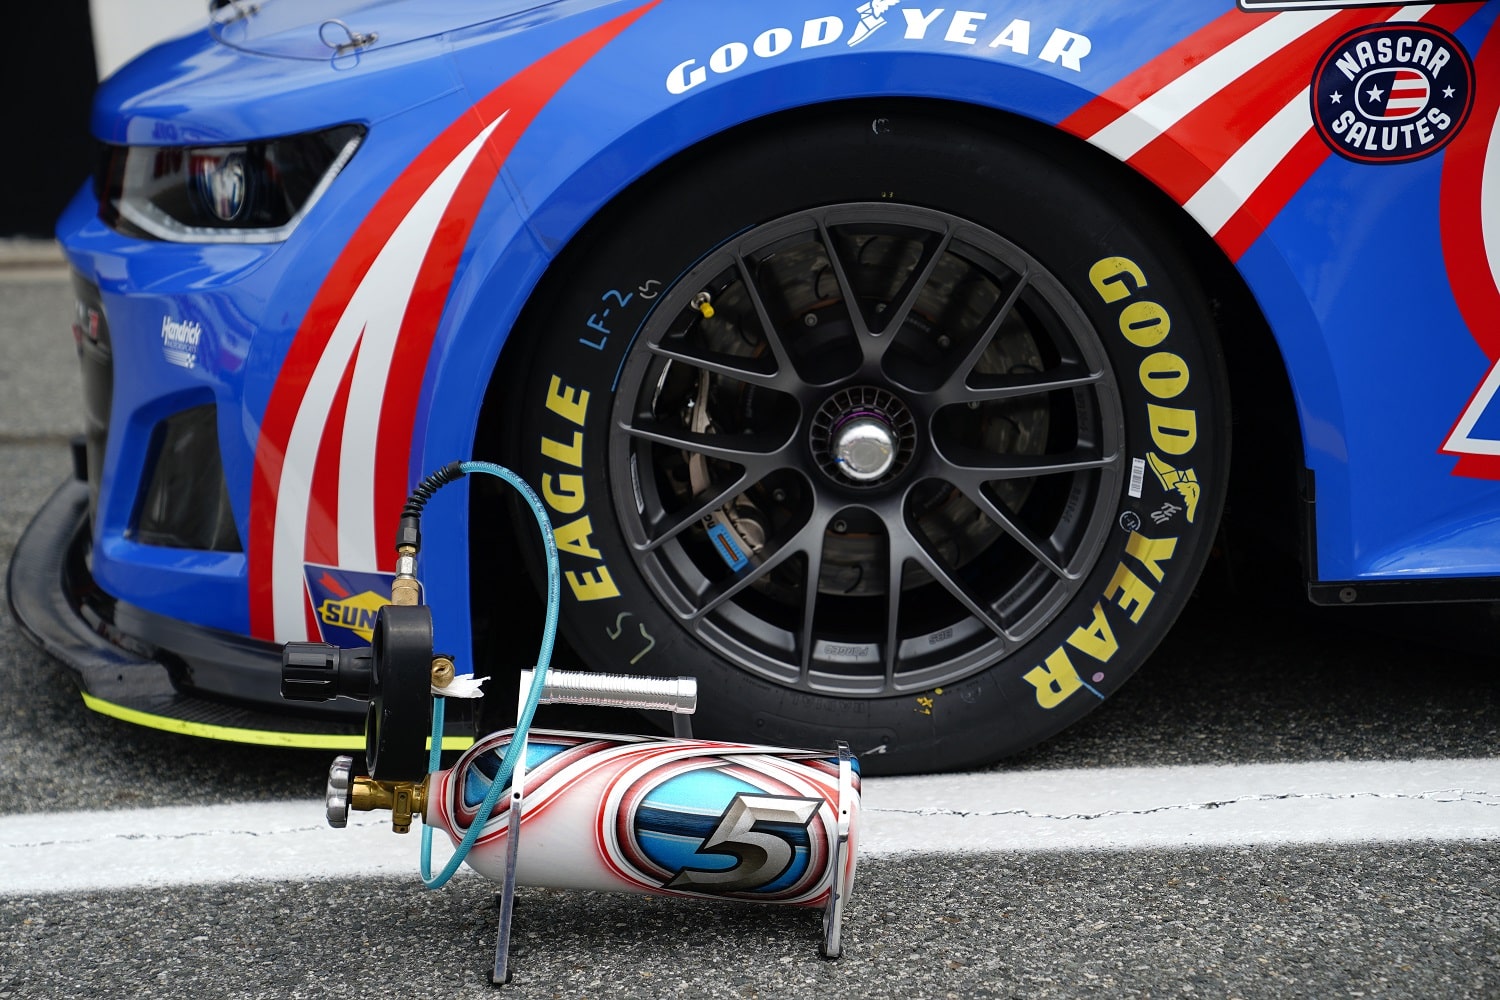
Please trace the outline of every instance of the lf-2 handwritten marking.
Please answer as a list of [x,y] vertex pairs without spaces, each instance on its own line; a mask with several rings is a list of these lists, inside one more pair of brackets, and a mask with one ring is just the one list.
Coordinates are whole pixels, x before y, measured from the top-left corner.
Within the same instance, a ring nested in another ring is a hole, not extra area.
[[[607,322],[612,310],[623,310],[637,294],[644,300],[651,300],[657,296],[662,283],[656,279],[649,279],[632,292],[622,292],[617,289],[611,289],[601,296],[600,301],[603,307],[590,315],[584,325],[592,332],[579,338],[580,345],[603,351],[612,332]],[[590,339],[596,335],[598,339]]]

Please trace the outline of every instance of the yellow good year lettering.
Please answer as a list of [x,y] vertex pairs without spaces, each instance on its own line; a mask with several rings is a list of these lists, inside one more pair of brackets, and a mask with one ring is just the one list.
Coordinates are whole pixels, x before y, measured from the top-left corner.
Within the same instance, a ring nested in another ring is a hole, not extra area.
[[571,444],[564,444],[548,437],[543,437],[541,443],[542,455],[576,468],[582,468],[583,436],[582,431],[574,431]]
[[542,494],[548,506],[560,514],[572,514],[578,512],[583,506],[585,499],[584,477],[577,474],[564,474],[554,478],[549,472],[542,475]]
[[1024,675],[1024,679],[1035,687],[1038,704],[1045,709],[1055,708],[1080,688],[1082,683],[1064,648],[1059,647],[1046,657],[1044,665],[1035,667]]
[[1130,342],[1139,347],[1148,349],[1156,346],[1167,336],[1171,328],[1171,319],[1165,308],[1150,299],[1131,303],[1122,310],[1118,322],[1121,334]]
[[597,600],[621,596],[607,567],[601,564],[596,570],[583,572],[567,571],[564,575],[576,599],[581,602]]
[[584,425],[589,398],[589,392],[585,390],[577,390],[563,384],[558,376],[554,375],[550,379],[546,402],[547,409],[563,417],[572,423],[580,427]]
[[1126,553],[1140,562],[1143,567],[1149,571],[1157,582],[1164,580],[1164,571],[1159,564],[1173,557],[1177,540],[1175,537],[1156,539],[1152,539],[1142,535],[1138,532],[1133,532],[1127,542]]
[[[1154,597],[1154,590],[1122,561],[1118,566],[1104,592],[1104,598],[1112,600],[1130,616],[1132,622],[1138,623]],[[1162,582],[1165,574],[1160,563],[1171,558],[1175,550],[1177,538],[1152,539],[1133,531],[1127,542],[1126,553],[1140,563],[1157,582]]]
[[[585,515],[554,528],[554,537],[559,552],[595,561],[593,568],[581,571],[568,570],[563,574],[575,599],[581,603],[620,596],[620,592],[603,560],[601,551],[592,544],[592,527],[590,517]],[[560,515],[578,514],[586,504],[586,481],[584,475],[573,473],[554,474],[548,471],[541,476],[542,495],[547,505]],[[579,427],[584,427],[590,396],[589,391],[570,386],[555,374],[550,377],[544,403],[546,410]],[[568,442],[545,436],[540,439],[540,450],[543,457],[572,468],[583,469],[584,432],[576,429]]]
[[1146,390],[1158,399],[1171,399],[1182,393],[1190,382],[1190,373],[1184,360],[1174,353],[1159,351],[1150,355],[1142,361],[1139,370],[1139,378],[1142,385]]
[[601,553],[588,542],[592,531],[590,519],[587,515],[566,524],[554,528],[554,536],[558,550],[593,559],[601,559]]
[[1117,652],[1118,644],[1101,603],[1096,602],[1093,608],[1093,621],[1087,626],[1076,628],[1067,641],[1074,648],[1101,662],[1106,662]]
[[1144,273],[1133,261],[1122,257],[1107,257],[1094,264],[1089,271],[1090,282],[1105,303],[1112,303],[1129,296],[1148,283]]
[[1177,456],[1184,455],[1193,448],[1196,442],[1196,411],[1189,409],[1162,406],[1157,404],[1147,404],[1152,439],[1158,449],[1169,454]]
[[[1035,688],[1038,704],[1045,709],[1054,708],[1082,686],[1082,682],[1065,648],[1060,646],[1046,657],[1043,664],[1033,668],[1022,677]],[[1067,641],[1068,645],[1100,662],[1108,662],[1118,650],[1118,643],[1101,603],[1095,602],[1091,624],[1074,629]]]
[[1113,599],[1118,606],[1128,614],[1132,622],[1138,623],[1154,597],[1154,590],[1123,563],[1120,563],[1105,590],[1104,595],[1106,599]]

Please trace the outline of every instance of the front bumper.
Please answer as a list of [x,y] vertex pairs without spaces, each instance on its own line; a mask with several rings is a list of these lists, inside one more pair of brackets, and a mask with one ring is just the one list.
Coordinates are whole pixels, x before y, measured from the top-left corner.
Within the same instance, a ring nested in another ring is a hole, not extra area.
[[[365,702],[344,698],[309,710],[280,699],[280,646],[174,620],[110,597],[94,581],[89,570],[88,485],[77,479],[64,482],[41,508],[19,541],[9,568],[8,593],[13,616],[30,639],[73,672],[85,702],[91,709],[138,725],[212,739],[274,746],[350,750],[363,749]],[[452,736],[445,738],[445,747],[455,746]]]

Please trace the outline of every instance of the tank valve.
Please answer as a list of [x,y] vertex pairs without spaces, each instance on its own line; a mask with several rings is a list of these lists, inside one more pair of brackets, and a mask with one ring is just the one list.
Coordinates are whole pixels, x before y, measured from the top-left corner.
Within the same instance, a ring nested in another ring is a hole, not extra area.
[[392,814],[392,829],[399,834],[409,832],[414,817],[425,815],[427,781],[380,781],[364,776],[352,777],[353,759],[351,755],[339,755],[330,767],[326,789],[326,815],[330,827],[345,828],[350,810],[361,811],[390,810]]

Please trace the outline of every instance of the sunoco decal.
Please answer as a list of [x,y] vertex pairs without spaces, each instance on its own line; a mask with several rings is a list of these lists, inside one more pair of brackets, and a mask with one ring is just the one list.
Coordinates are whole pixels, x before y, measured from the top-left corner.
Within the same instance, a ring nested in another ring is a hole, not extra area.
[[308,564],[305,568],[307,590],[323,641],[346,648],[369,645],[372,641],[376,617],[381,607],[389,603],[390,588],[395,574],[354,571],[333,567]]
[[1311,93],[1313,115],[1319,135],[1340,156],[1361,163],[1396,163],[1417,160],[1437,152],[1458,134],[1474,103],[1474,69],[1467,53],[1451,34],[1435,26],[1412,23],[1390,23],[1356,30],[1344,36],[1324,54],[1315,71]]

